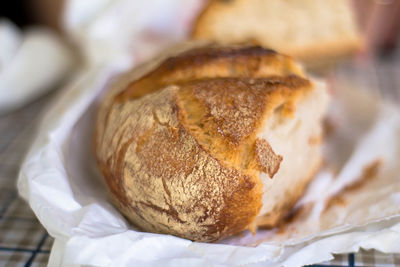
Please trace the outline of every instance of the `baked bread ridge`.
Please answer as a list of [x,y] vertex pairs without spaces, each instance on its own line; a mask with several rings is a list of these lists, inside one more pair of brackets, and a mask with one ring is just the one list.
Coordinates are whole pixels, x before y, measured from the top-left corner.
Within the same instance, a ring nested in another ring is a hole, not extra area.
[[299,1],[295,0],[284,1],[276,0],[233,0],[229,1],[217,0],[210,0],[197,19],[193,26],[191,35],[193,39],[212,41],[223,45],[237,43],[250,42],[274,49],[298,59],[308,67],[313,68],[327,65],[342,58],[362,49],[365,44],[352,15],[349,0],[328,0],[324,1],[314,0]]
[[[262,208],[264,185],[260,176],[261,171],[272,178],[278,170],[282,159],[266,141],[258,136],[271,115],[289,119],[294,116],[296,104],[315,90],[313,84],[303,76],[302,71],[289,58],[258,47],[209,47],[190,51],[179,55],[184,62],[192,62],[205,54],[210,55],[207,60],[198,60],[188,72],[187,65],[178,60],[168,61],[170,73],[163,71],[163,63],[140,78],[131,73],[126,74],[110,91],[100,109],[97,121],[95,143],[97,160],[115,204],[128,219],[143,230],[174,235],[197,241],[214,241],[251,227]],[[126,92],[139,84],[148,86],[151,80],[157,86],[136,95]],[[284,210],[279,210],[280,218],[291,208],[287,205]],[[259,53],[248,53],[253,49]]]

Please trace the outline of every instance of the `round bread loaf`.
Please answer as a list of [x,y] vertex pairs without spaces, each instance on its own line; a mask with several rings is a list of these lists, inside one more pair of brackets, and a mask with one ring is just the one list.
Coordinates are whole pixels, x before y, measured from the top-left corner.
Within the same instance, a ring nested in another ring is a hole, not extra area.
[[328,99],[324,85],[307,80],[300,68],[288,57],[269,50],[254,46],[241,46],[229,47],[206,46],[195,48],[170,57],[160,63],[151,63],[123,75],[114,83],[102,103],[98,114],[95,138],[96,157],[115,205],[134,225],[146,231],[175,235],[192,240],[210,242],[258,226],[273,227],[284,217],[302,194],[320,162],[321,119],[324,114]]

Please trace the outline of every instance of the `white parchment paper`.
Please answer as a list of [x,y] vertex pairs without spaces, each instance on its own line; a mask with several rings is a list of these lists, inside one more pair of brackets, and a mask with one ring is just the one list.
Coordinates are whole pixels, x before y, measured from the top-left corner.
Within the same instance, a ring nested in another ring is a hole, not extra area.
[[[42,224],[55,239],[50,258],[49,266],[261,266],[296,266],[321,262],[333,258],[332,253],[356,252],[361,247],[367,249],[373,248],[387,253],[400,252],[400,117],[399,109],[365,90],[360,90],[357,84],[337,82],[333,90],[333,101],[330,117],[335,129],[325,145],[326,165],[310,186],[307,193],[298,205],[299,212],[293,221],[278,229],[258,231],[254,237],[248,231],[213,244],[198,243],[172,236],[140,232],[135,230],[109,202],[105,189],[92,155],[92,136],[96,102],[112,76],[145,58],[162,48],[184,37],[188,25],[178,19],[194,13],[199,1],[170,1],[174,8],[162,10],[151,8],[136,1],[96,1],[101,3],[92,15],[83,12],[86,1],[69,1],[69,8],[75,12],[67,13],[67,26],[83,48],[92,51],[87,53],[87,64],[46,111],[35,140],[22,166],[18,182],[19,192],[28,202]],[[154,23],[146,17],[168,16],[177,18],[175,24],[163,25],[161,34],[156,34],[155,40],[163,40],[151,49],[145,45],[150,40],[139,41],[137,34],[142,35],[149,28],[154,34]],[[139,28],[129,26],[129,38],[125,35],[120,42],[109,40],[97,29],[107,26],[111,36],[115,26],[124,25],[113,22],[113,18],[120,22],[128,20]],[[130,21],[128,11],[124,16],[116,10],[132,7],[142,5],[139,14],[147,12],[140,22]],[[375,162],[380,162],[373,176],[368,179],[364,177],[366,167]],[[139,53],[144,45],[148,50],[143,54]],[[340,200],[329,206],[331,198]],[[134,54],[129,54],[130,49],[134,50]],[[359,186],[351,186],[358,182]]]

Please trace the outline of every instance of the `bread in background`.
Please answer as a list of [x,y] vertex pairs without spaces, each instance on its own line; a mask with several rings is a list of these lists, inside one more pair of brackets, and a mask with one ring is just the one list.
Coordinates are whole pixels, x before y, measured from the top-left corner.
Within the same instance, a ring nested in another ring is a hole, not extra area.
[[294,57],[305,63],[307,67],[316,67],[328,65],[340,58],[350,55],[361,48],[363,43],[355,22],[351,8],[351,3],[347,0],[232,0],[228,1],[212,0],[200,15],[195,23],[192,34],[193,39],[211,40],[223,44],[252,42]]

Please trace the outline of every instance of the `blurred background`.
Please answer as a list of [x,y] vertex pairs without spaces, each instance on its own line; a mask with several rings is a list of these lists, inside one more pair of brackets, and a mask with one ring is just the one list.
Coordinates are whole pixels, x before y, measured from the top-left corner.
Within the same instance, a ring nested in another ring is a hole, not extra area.
[[[358,24],[360,28],[366,35],[368,47],[368,51],[372,53],[378,53],[389,54],[395,50],[398,44],[400,29],[400,2],[396,0],[351,0]],[[17,0],[15,1],[2,1],[0,4],[0,17],[7,18],[20,27],[25,27],[29,25],[36,24],[45,25],[55,30],[62,32],[62,13],[65,2],[64,0]]]
[[[59,86],[77,66],[83,55],[84,61],[98,61],[98,54],[111,47],[110,58],[123,52],[137,61],[143,60],[156,51],[155,47],[161,47],[170,41],[166,36],[175,34],[175,40],[182,39],[182,35],[187,35],[194,22],[209,1],[205,0],[178,1],[151,1],[146,4],[149,8],[161,10],[152,12],[157,15],[152,18],[146,18],[133,9],[144,7],[135,1],[111,0],[94,0],[81,2],[74,0],[17,0],[15,1],[1,1],[0,6],[0,82],[0,114],[15,110],[29,102]],[[329,68],[317,68],[325,76],[336,71],[343,74],[350,69],[354,72],[364,71],[358,75],[386,82],[386,78],[379,78],[379,71],[398,68],[387,64],[394,64],[399,60],[400,14],[400,0],[348,0],[353,18],[362,36],[362,47],[342,57]],[[27,74],[33,76],[28,86],[22,76]],[[39,26],[40,34],[32,33],[31,26]],[[15,96],[8,94],[8,88],[13,88]],[[176,26],[180,26],[183,30],[170,31]],[[184,3],[190,8],[177,8]],[[311,1],[304,1],[305,6],[310,6]],[[364,74],[367,70],[375,73]],[[340,21],[340,13],[335,18]],[[44,69],[52,71],[45,74]],[[145,8],[140,13],[147,13]],[[393,87],[391,91],[398,92]],[[199,8],[192,7],[200,4]]]
[[[152,13],[159,14],[152,18],[153,22],[146,21],[141,14],[129,9],[143,8],[137,1],[109,0],[94,0],[81,2],[74,0],[17,0],[15,1],[1,1],[0,6],[0,73],[3,72],[0,81],[0,114],[17,109],[34,99],[55,88],[57,83],[64,82],[79,60],[79,54],[84,56],[85,60],[95,58],[98,51],[103,52],[104,47],[112,47],[114,56],[124,49],[129,57],[138,57],[137,61],[144,60],[155,51],[154,46],[162,47],[169,35],[175,34],[175,40],[182,39],[182,35],[188,34],[192,25],[208,1],[202,0],[181,1],[177,0],[165,1],[149,1],[146,5],[153,9],[161,9]],[[338,60],[329,71],[338,70],[338,65],[342,73],[347,71],[349,63],[353,69],[366,71],[378,66],[377,72],[399,60],[400,14],[400,0],[347,0],[350,4],[354,20],[362,37],[362,48],[351,54]],[[29,73],[36,78],[27,85],[18,77],[23,74]],[[34,34],[28,34],[33,25],[40,26],[41,36]],[[10,87],[22,92],[13,97],[5,92]],[[25,48],[24,56],[13,58],[21,46]],[[18,66],[6,71],[6,66],[14,59]],[[42,67],[26,64],[26,61],[42,63]],[[39,69],[51,69],[52,73],[38,73]],[[171,31],[177,25],[184,30]],[[34,40],[23,46],[25,39]],[[176,6],[187,4],[185,10]],[[323,75],[330,73],[321,68]],[[26,70],[17,71],[22,65]],[[313,1],[304,1],[307,6]],[[39,51],[54,51],[48,54]],[[200,4],[200,8],[192,8]],[[144,9],[140,13],[148,12]],[[334,15],[339,19],[340,15]],[[179,26],[183,24],[190,26]],[[25,38],[27,34],[30,38]]]
[[353,0],[354,11],[356,14],[357,21],[362,31],[365,35],[367,43],[368,53],[389,54],[393,52],[397,47],[399,39],[400,27],[400,2],[395,0]]

